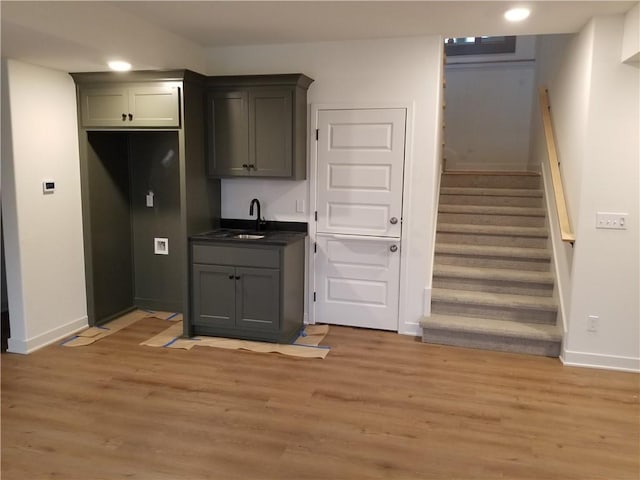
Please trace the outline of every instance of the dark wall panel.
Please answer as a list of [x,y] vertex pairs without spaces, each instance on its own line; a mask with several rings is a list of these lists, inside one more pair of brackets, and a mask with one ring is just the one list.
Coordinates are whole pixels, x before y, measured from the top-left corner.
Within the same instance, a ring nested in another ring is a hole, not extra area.
[[[182,311],[182,272],[185,246],[180,224],[179,143],[177,132],[163,131],[159,132],[134,132],[130,133],[129,150],[131,181],[131,204],[133,235],[133,251],[135,279],[135,303],[138,307],[176,311]],[[167,238],[169,255],[159,255],[154,253],[154,238]],[[149,192],[153,192],[153,207],[146,207],[146,198]]]
[[87,159],[90,223],[92,251],[94,304],[95,323],[99,324],[131,307],[133,302],[132,244],[130,206],[130,189],[127,140],[127,134],[119,132],[87,132],[89,145]]

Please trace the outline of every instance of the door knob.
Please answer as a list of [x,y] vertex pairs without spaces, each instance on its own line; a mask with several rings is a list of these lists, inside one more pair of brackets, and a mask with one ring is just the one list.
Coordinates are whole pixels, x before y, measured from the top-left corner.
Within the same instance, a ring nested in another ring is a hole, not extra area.
[[396,245],[391,245],[390,247],[390,251],[392,252],[396,252],[398,250],[398,246]]
[[133,114],[129,113],[128,116],[130,121],[134,120],[133,119]]
[[394,225],[398,223],[398,219],[395,217],[391,217],[390,222],[390,223]]
[[122,115],[122,120],[125,121],[126,121],[127,116],[126,115],[124,112]]

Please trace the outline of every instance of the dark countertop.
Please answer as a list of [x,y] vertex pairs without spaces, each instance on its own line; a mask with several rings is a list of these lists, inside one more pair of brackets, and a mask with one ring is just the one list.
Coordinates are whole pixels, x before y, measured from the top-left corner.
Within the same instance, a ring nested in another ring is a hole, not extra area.
[[[222,227],[214,230],[193,235],[190,238],[191,241],[204,241],[220,243],[231,243],[244,246],[255,245],[287,245],[304,239],[307,235],[307,224],[298,222],[267,222],[261,226],[261,230],[256,232],[256,224],[254,220],[246,220],[224,219],[221,222]],[[247,234],[264,236],[262,238],[238,238],[236,235]]]

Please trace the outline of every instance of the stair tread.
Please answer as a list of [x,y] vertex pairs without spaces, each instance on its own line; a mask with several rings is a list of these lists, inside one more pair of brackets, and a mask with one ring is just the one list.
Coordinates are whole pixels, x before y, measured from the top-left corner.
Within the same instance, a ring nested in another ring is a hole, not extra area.
[[543,227],[506,226],[502,225],[465,224],[463,223],[437,223],[437,232],[458,233],[486,234],[490,235],[513,236],[525,236],[545,238],[548,237],[548,230]]
[[545,209],[537,207],[523,207],[501,206],[467,205],[449,204],[439,204],[438,212],[445,213],[480,214],[491,215],[501,215],[524,216],[545,217]]
[[538,172],[534,171],[525,171],[519,170],[513,171],[491,170],[448,170],[442,173],[443,176],[469,175],[472,176],[494,176],[498,177],[509,176],[520,176],[539,177],[542,175]]
[[440,194],[445,195],[485,196],[497,196],[520,197],[537,197],[541,198],[544,192],[540,189],[518,189],[510,188],[488,187],[484,188],[474,187],[441,187]]
[[549,272],[533,271],[529,271],[517,269],[501,269],[481,267],[469,267],[453,265],[448,265],[436,264],[434,267],[434,277],[439,276],[461,278],[492,280],[506,281],[528,283],[538,283],[542,284],[553,285],[554,281],[553,275]]
[[524,247],[510,247],[486,245],[473,245],[445,243],[437,243],[435,247],[435,253],[443,253],[480,256],[495,257],[520,258],[542,260],[550,260],[551,256],[549,250],[545,249]]
[[432,289],[432,301],[441,301],[449,303],[471,304],[475,305],[505,307],[510,308],[535,309],[547,311],[557,311],[557,304],[555,300],[549,297],[500,293],[481,292],[438,288]]
[[562,330],[559,326],[546,324],[516,322],[516,321],[469,317],[438,314],[433,314],[429,317],[424,317],[419,321],[422,328],[445,330],[477,334],[494,335],[509,337],[524,338],[533,340],[562,341]]

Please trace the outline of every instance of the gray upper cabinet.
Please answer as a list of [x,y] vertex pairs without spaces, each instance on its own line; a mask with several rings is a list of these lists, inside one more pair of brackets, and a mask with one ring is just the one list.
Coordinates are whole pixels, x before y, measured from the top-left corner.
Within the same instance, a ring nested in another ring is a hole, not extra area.
[[313,80],[301,74],[208,77],[207,84],[208,175],[215,177],[228,177],[237,176],[287,178],[299,180],[306,178],[307,107],[307,89]]
[[82,127],[107,127],[124,128],[147,127],[180,127],[180,103],[179,86],[170,84],[152,83],[137,84],[113,86],[93,86],[80,88],[79,95],[80,103],[81,121]]

